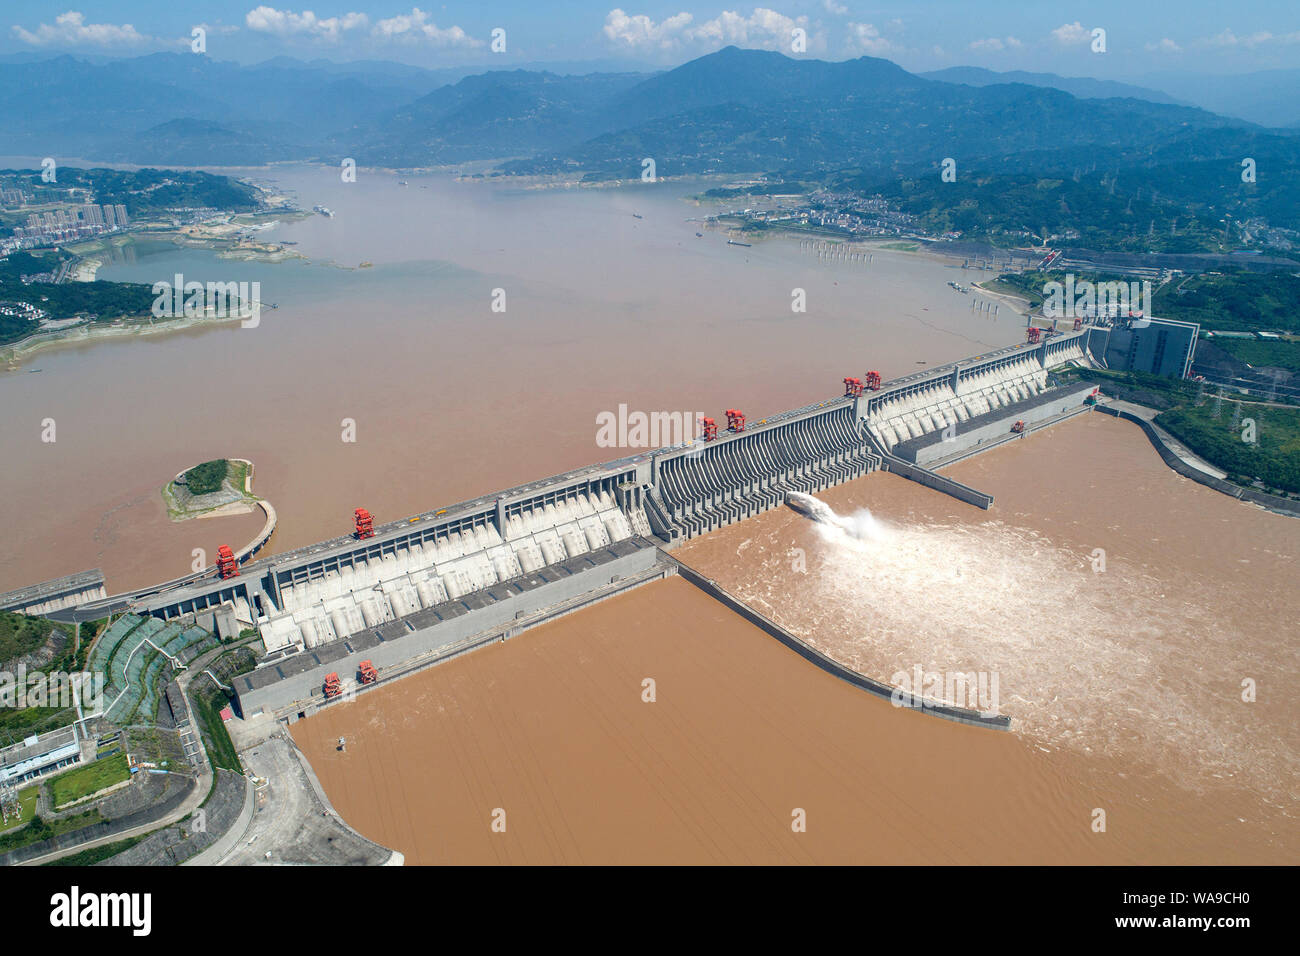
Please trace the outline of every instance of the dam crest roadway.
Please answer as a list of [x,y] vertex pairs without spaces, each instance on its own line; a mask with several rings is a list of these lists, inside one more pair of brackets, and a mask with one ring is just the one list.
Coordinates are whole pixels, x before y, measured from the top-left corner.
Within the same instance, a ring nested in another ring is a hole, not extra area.
[[[262,713],[292,721],[330,703],[324,689],[326,674],[342,674],[345,691],[357,689],[360,662],[370,662],[382,683],[649,581],[678,573],[680,566],[669,554],[681,542],[780,506],[789,492],[810,495],[877,470],[891,471],[984,509],[993,497],[938,474],[934,469],[1090,409],[1085,400],[1093,386],[1055,384],[1050,370],[1072,364],[1093,365],[1088,328],[1030,344],[1013,346],[846,394],[699,440],[578,469],[374,528],[371,536],[348,535],[272,556],[237,562],[238,576],[222,577],[213,568],[160,585],[106,597],[84,573],[0,596],[0,607],[16,610],[43,604],[56,621],[88,621],[123,612],[205,626],[224,637],[257,627],[268,653],[257,669],[234,680],[242,716]],[[766,628],[794,650],[813,660],[789,639]]]

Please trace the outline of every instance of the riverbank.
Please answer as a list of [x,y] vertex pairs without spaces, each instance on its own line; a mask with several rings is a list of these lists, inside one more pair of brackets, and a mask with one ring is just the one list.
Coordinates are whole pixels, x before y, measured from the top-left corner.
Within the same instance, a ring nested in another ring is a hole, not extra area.
[[1137,424],[1141,427],[1165,463],[1174,471],[1182,476],[1234,498],[1253,503],[1273,513],[1291,517],[1300,517],[1300,501],[1291,499],[1228,481],[1227,475],[1193,452],[1155,423],[1159,414],[1154,410],[1111,398],[1098,406],[1099,411]]
[[59,346],[80,345],[98,340],[134,336],[150,336],[176,332],[207,324],[227,324],[243,320],[236,314],[224,317],[182,317],[159,319],[152,317],[127,317],[108,323],[92,322],[66,329],[38,333],[0,348],[0,371],[20,371],[20,363],[41,351]]
[[[1068,379],[1078,379],[1098,385],[1107,397],[1132,404],[1125,409],[1169,434],[1158,436],[1157,447],[1179,444],[1172,455],[1220,484],[1213,486],[1236,497],[1264,495],[1263,503],[1290,511],[1299,502],[1289,496],[1300,494],[1300,458],[1294,450],[1300,438],[1300,407],[1248,401],[1208,390],[1204,384],[1189,380],[1177,381],[1141,373],[1124,373],[1098,369],[1069,369],[1061,374]],[[1199,465],[1189,459],[1188,452],[1203,463]]]

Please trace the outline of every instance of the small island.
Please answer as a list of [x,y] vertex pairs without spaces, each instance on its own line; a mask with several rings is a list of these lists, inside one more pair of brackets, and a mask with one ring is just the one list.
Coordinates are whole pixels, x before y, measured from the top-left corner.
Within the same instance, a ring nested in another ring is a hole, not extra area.
[[198,517],[224,516],[251,512],[261,501],[252,491],[253,463],[247,460],[222,458],[203,462],[178,475],[161,490],[171,521],[182,521]]

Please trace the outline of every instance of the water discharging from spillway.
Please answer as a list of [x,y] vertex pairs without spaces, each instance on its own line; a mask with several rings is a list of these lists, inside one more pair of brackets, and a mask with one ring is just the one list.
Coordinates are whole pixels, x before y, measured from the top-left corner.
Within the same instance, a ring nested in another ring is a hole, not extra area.
[[[861,508],[840,515],[821,500],[795,507],[807,518],[793,548],[765,548],[767,575],[755,574],[739,593],[834,657],[868,675],[898,683],[897,674],[996,674],[1002,712],[1012,715],[1015,729],[1043,748],[1067,747],[1104,756],[1136,753],[1159,762],[1164,750],[1194,756],[1192,777],[1230,778],[1245,772],[1264,796],[1280,797],[1296,764],[1293,739],[1263,732],[1235,691],[1243,674],[1267,667],[1235,652],[1233,628],[1205,607],[1165,599],[1162,581],[1133,566],[1093,572],[1097,556],[1065,549],[1035,531],[994,520],[971,524],[926,520],[884,520]],[[784,570],[805,571],[793,588]]]

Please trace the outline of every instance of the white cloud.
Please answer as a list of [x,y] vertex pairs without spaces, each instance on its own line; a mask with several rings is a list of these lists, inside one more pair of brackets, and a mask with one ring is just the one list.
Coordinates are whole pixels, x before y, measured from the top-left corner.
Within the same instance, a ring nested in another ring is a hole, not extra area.
[[57,16],[53,25],[41,23],[33,33],[19,26],[12,26],[13,33],[19,40],[30,45],[42,46],[51,45],[100,45],[135,44],[146,42],[149,38],[141,34],[130,24],[87,24],[82,13],[74,11],[69,11]]
[[1005,49],[1017,49],[1022,47],[1023,43],[1015,37],[1009,36],[1003,38],[993,37],[972,41],[968,47],[973,50],[1001,51]]
[[1182,53],[1182,47],[1170,38],[1163,38],[1156,43],[1149,43],[1145,44],[1145,49],[1150,52],[1173,53]]
[[656,24],[646,15],[629,15],[617,8],[607,14],[603,32],[609,40],[618,44],[636,48],[653,47],[670,48],[681,40],[687,27],[694,21],[692,15],[683,11]]
[[848,14],[848,7],[833,0],[823,0],[823,6],[828,13],[838,16],[843,16]]
[[[771,9],[758,7],[748,17],[733,11],[725,11],[716,18],[697,24],[691,14],[683,12],[656,22],[644,15],[630,15],[618,7],[607,14],[603,32],[608,41],[627,48],[670,50],[686,45],[717,46],[733,45],[789,51],[794,27],[807,28],[807,17],[790,18]],[[810,37],[810,48],[816,42]]]
[[431,20],[425,12],[416,7],[408,15],[399,15],[378,21],[373,28],[372,35],[380,39],[410,41],[427,41],[437,46],[477,47],[482,45],[482,41],[471,37],[459,26],[440,28]]
[[1071,24],[1065,24],[1051,31],[1051,36],[1059,43],[1063,45],[1076,45],[1090,42],[1092,34],[1090,29],[1084,27],[1078,20]]
[[849,23],[849,36],[848,45],[852,50],[861,51],[875,55],[881,55],[895,49],[890,41],[882,36],[877,28],[873,24]]
[[246,25],[253,31],[268,33],[283,37],[303,35],[316,39],[336,41],[347,31],[365,28],[370,23],[365,13],[347,13],[341,16],[320,18],[312,11],[306,10],[299,13],[263,5],[249,11],[245,18]]
[[748,18],[727,10],[713,20],[704,23],[690,31],[693,39],[702,39],[724,45],[755,46],[788,48],[794,27],[807,24],[807,17],[792,19],[768,8],[756,8]]

